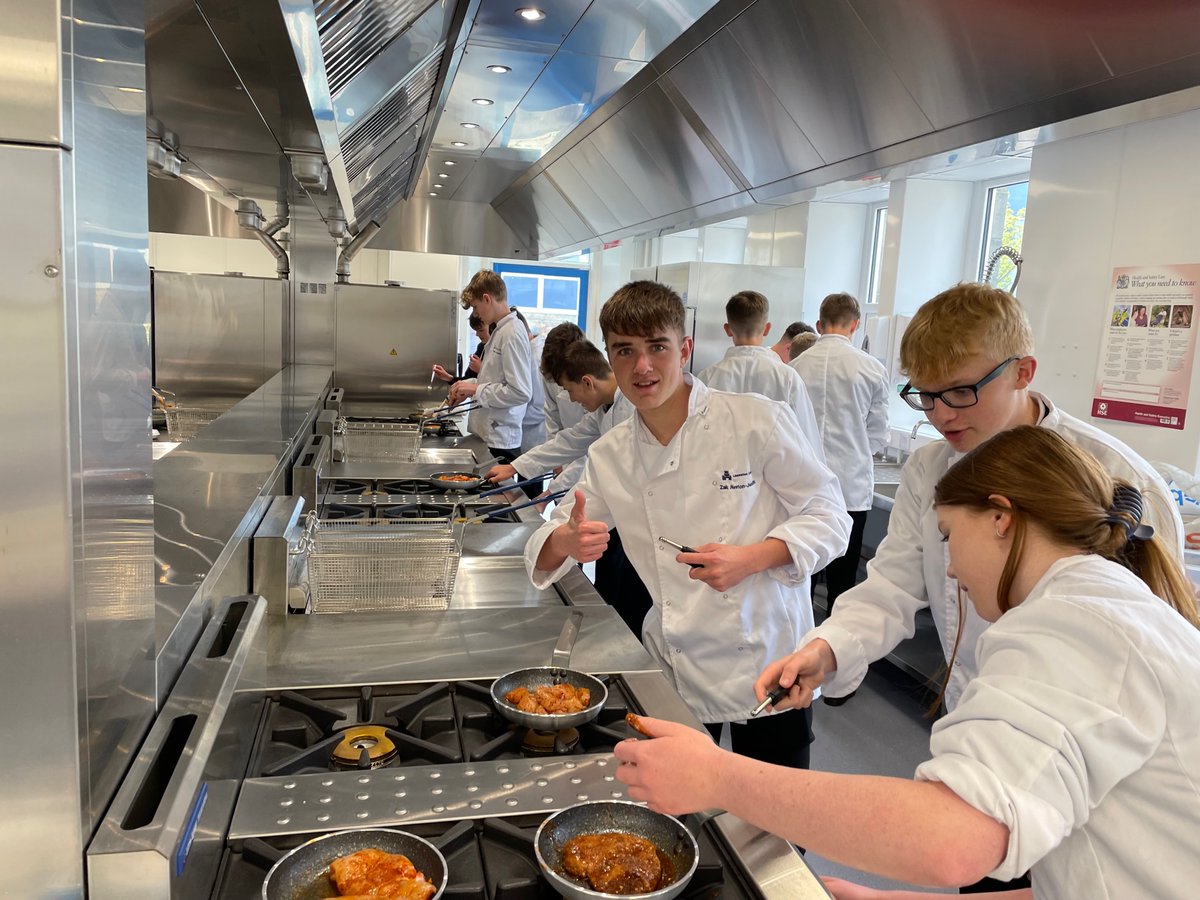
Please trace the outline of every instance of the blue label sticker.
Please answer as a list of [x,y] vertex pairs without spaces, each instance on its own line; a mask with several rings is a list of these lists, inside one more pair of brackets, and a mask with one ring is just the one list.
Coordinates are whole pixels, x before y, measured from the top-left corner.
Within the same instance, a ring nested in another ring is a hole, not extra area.
[[174,859],[174,873],[176,878],[181,876],[194,839],[199,820],[206,802],[208,790],[208,786],[205,782],[200,789],[177,848]]

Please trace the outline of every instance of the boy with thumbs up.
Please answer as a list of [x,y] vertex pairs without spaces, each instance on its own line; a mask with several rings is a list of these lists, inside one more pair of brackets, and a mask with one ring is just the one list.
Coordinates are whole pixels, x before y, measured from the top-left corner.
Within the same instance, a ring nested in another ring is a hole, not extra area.
[[[715,736],[730,721],[734,750],[771,763],[807,768],[811,735],[809,709],[750,718],[757,703],[752,686],[761,666],[811,628],[808,577],[844,552],[851,527],[835,476],[818,459],[789,407],[763,397],[712,391],[683,371],[691,352],[691,339],[684,336],[684,306],[676,292],[653,282],[634,282],[617,291],[602,308],[600,323],[619,388],[637,412],[592,444],[576,491],[531,538],[526,548],[526,566],[535,585],[545,589],[578,561],[594,560],[603,553],[611,527],[619,529],[630,561],[655,602],[643,625],[643,641],[688,705]],[[659,539],[695,548],[695,553],[677,552]]]

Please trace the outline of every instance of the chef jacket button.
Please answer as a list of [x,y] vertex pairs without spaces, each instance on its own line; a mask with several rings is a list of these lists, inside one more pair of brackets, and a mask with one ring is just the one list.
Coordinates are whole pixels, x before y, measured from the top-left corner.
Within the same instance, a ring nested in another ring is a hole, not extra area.
[[954,666],[956,667],[960,667],[961,665],[961,661],[956,659],[954,662]]
[[728,599],[729,595],[728,593],[724,593],[722,596],[724,597],[722,598]]
[[648,496],[653,496],[653,492],[654,493],[652,490],[648,490],[647,493]]
[[676,648],[674,652],[677,654],[681,653],[681,649],[677,648]]
[[671,603],[671,601],[670,600],[666,600],[664,603],[664,604],[666,607],[670,607]]
[[707,423],[704,424],[704,429],[707,430],[709,429],[709,424]]
[[669,466],[673,467],[677,464],[675,460],[670,460],[669,462]]

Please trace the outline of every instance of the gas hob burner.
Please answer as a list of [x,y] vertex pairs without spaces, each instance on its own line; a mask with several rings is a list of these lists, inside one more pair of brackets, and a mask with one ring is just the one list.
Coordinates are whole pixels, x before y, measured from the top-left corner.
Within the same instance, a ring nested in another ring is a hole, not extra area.
[[379,507],[379,518],[395,520],[415,520],[442,519],[450,517],[453,511],[453,506],[449,504],[438,504],[422,502],[403,505]]
[[530,728],[524,735],[521,745],[521,750],[524,756],[552,756],[569,754],[578,746],[580,739],[579,730],[571,728],[555,732],[543,732]]
[[328,483],[322,482],[321,486],[326,494],[342,494],[346,495],[355,494],[370,496],[377,493],[374,480],[352,479],[335,479]]
[[[398,495],[435,496],[440,497],[446,494],[446,488],[431,483],[423,479],[399,479],[383,481],[378,484],[378,490],[384,494]],[[464,490],[455,488],[455,493],[472,493],[478,491],[478,488]]]
[[372,513],[372,505],[354,505],[334,503],[323,506],[321,512],[321,518],[330,521],[345,521],[371,518]]
[[374,769],[387,766],[398,754],[398,750],[385,727],[370,725],[359,725],[345,729],[342,733],[342,739],[332,750],[330,764],[332,770]]

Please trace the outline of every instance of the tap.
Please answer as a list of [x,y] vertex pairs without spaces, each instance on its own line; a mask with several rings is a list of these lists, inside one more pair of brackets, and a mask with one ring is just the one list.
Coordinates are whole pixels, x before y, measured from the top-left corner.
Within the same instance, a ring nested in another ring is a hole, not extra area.
[[998,248],[988,257],[982,281],[986,284],[990,282],[994,267],[1001,256],[1008,257],[1013,263],[1015,267],[1015,272],[1012,285],[1008,293],[1015,295],[1020,276],[1023,259],[1019,252],[1013,247],[1005,245]]
[[930,424],[927,419],[920,419],[914,426],[911,431],[910,440],[915,440],[921,427]]

